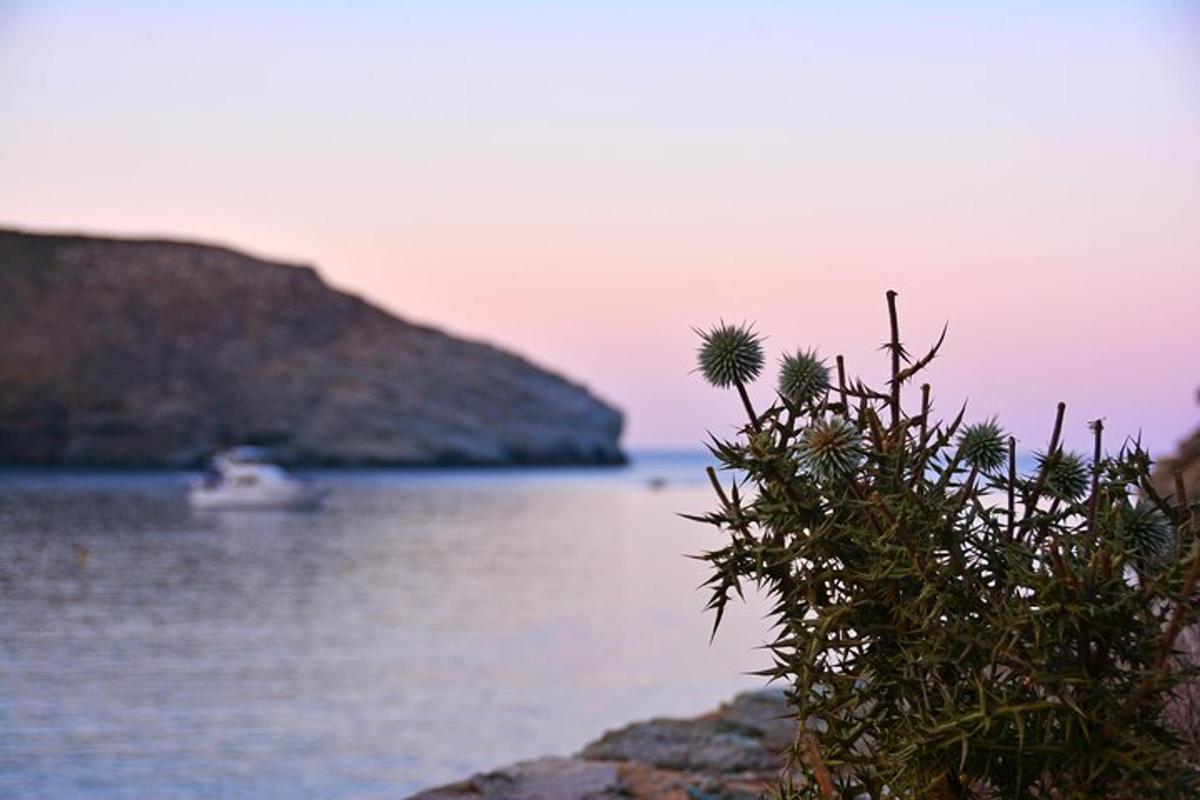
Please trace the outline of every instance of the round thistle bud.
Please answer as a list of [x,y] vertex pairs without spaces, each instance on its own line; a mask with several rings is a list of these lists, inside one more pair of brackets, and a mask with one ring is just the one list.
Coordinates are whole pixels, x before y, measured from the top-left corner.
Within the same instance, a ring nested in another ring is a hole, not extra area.
[[1007,445],[1002,430],[996,421],[994,419],[969,426],[963,430],[959,437],[959,447],[966,463],[984,473],[992,472],[1004,464],[1007,456]]
[[798,351],[793,355],[785,355],[782,360],[779,381],[779,392],[786,400],[799,404],[809,403],[820,397],[829,387],[829,372],[824,362],[818,358],[815,350]]
[[1148,502],[1140,501],[1135,505],[1125,504],[1121,511],[1118,524],[1124,545],[1138,558],[1148,561],[1158,561],[1167,556],[1174,541],[1175,531],[1170,522],[1160,510]]
[[749,327],[722,323],[708,331],[697,331],[703,341],[699,351],[699,368],[706,380],[714,386],[723,388],[752,381],[761,371],[764,360],[760,337]]
[[818,419],[801,432],[795,451],[797,459],[802,468],[820,481],[830,481],[850,476],[863,460],[864,452],[861,436],[853,424],[840,417]]
[[1083,457],[1075,453],[1059,450],[1051,454],[1037,454],[1036,459],[1039,469],[1044,469],[1046,475],[1044,485],[1045,491],[1052,497],[1065,501],[1077,500],[1089,490],[1089,470]]

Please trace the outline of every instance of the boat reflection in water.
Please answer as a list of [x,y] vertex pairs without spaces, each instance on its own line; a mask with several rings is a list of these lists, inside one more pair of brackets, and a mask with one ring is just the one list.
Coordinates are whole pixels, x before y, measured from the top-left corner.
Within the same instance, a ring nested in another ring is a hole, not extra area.
[[327,493],[324,489],[309,482],[294,478],[283,469],[270,461],[264,449],[250,447],[238,447],[216,455],[213,459],[210,471],[190,487],[188,498],[192,508],[218,510],[312,510],[320,507]]

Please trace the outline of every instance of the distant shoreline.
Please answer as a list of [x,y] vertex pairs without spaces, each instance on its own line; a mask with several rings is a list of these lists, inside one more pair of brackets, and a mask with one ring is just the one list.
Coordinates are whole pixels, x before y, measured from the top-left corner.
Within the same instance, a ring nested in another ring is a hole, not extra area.
[[[548,469],[570,471],[594,469],[614,470],[661,461],[700,461],[710,458],[704,450],[656,449],[622,451],[620,459],[591,461],[572,460],[488,461],[477,462],[450,460],[426,462],[371,462],[365,463],[298,461],[284,459],[277,462],[297,471],[326,470],[336,472],[350,472],[358,470],[417,471],[477,471],[498,472],[531,469]],[[204,469],[206,461],[183,465],[108,463],[46,463],[0,462],[0,477],[7,473],[102,473],[109,474],[156,473],[168,474],[191,473]]]
[[[342,471],[380,469],[402,471],[437,470],[453,471],[460,470],[494,470],[498,471],[531,468],[575,469],[620,468],[630,465],[631,459],[623,454],[619,460],[586,461],[574,460],[551,460],[494,462],[482,461],[384,462],[322,462],[281,460],[277,463],[296,470],[325,470]],[[180,473],[194,472],[204,469],[206,460],[182,465],[74,462],[49,464],[41,463],[0,462],[0,473],[11,471],[131,473],[137,472]]]

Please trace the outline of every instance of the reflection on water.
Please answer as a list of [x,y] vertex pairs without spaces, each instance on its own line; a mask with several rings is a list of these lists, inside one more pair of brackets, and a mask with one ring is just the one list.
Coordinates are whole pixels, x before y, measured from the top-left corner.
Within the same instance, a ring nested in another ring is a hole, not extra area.
[[[447,472],[379,471],[318,474],[334,491],[325,512],[191,512],[184,503],[185,477],[167,474],[2,472],[0,482],[0,796],[30,798],[293,798],[392,798],[487,767],[544,753],[569,753],[605,729],[641,716],[698,713],[739,689],[762,683],[741,673],[764,666],[762,605],[732,610],[727,629],[708,647],[709,618],[701,614],[703,565],[680,556],[718,543],[713,532],[674,515],[712,505],[697,459],[655,457],[626,470]],[[655,474],[668,479],[661,492],[646,486]]]

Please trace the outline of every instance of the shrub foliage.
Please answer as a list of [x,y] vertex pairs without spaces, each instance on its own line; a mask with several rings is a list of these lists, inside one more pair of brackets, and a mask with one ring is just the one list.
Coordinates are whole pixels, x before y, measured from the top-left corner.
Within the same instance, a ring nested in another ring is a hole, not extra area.
[[1178,632],[1197,621],[1198,550],[1191,509],[1176,496],[1161,497],[1148,482],[1150,458],[1137,440],[1106,453],[1101,421],[1092,422],[1094,451],[1086,457],[1063,449],[1064,404],[1059,404],[1048,446],[1038,454],[1032,475],[1018,473],[1015,442],[994,419],[965,425],[965,408],[949,420],[934,420],[930,387],[915,380],[935,358],[946,334],[922,357],[913,359],[900,341],[894,292],[888,292],[890,378],[879,391],[847,376],[839,355],[834,377],[812,350],[786,356],[774,405],[756,413],[745,388],[763,366],[762,342],[751,329],[723,325],[703,335],[699,359],[704,376],[716,386],[736,388],[750,419],[732,440],[712,440],[711,450],[730,477],[708,470],[720,507],[695,519],[726,531],[728,544],[699,556],[709,563],[714,636],[730,599],[752,584],[770,597],[776,636],[768,647],[774,664],[762,674],[785,683],[799,730],[781,777],[782,796],[813,798],[1190,798],[1200,796],[1196,767],[1184,759],[1177,736],[1164,721],[1164,705],[1194,671],[1174,656]]

